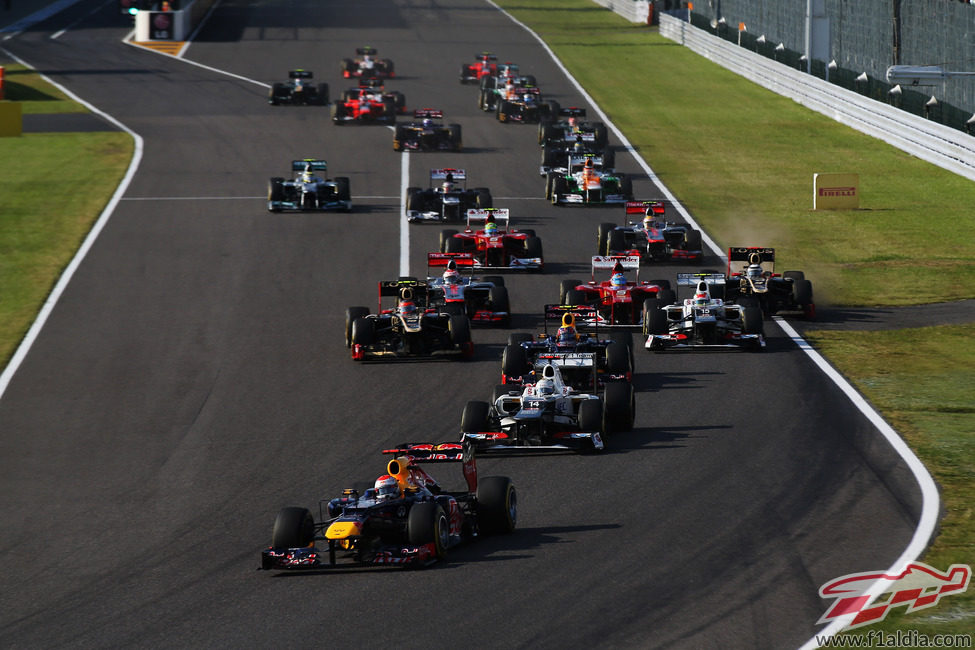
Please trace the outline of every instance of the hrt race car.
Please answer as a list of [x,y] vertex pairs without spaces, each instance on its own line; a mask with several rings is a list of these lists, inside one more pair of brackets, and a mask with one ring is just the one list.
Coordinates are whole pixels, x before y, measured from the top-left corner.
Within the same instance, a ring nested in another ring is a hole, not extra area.
[[448,314],[465,314],[472,323],[508,327],[511,319],[508,291],[501,276],[485,276],[481,278],[471,277],[475,264],[475,260],[472,255],[464,253],[428,253],[428,274],[431,269],[444,269],[442,276],[428,277],[428,299],[430,306]]
[[775,253],[774,248],[762,247],[731,247],[728,253],[728,276],[725,299],[744,305],[758,305],[765,316],[786,313],[798,314],[810,319],[815,317],[812,283],[806,279],[802,271],[786,271],[780,275],[774,271]]
[[296,69],[289,72],[289,81],[274,83],[269,93],[268,102],[272,105],[286,104],[291,105],[327,105],[329,101],[329,87],[327,83],[320,83],[316,85],[312,83],[313,73],[309,70]]
[[[643,324],[644,302],[653,299],[655,305],[674,303],[675,295],[668,280],[639,281],[640,257],[635,255],[625,256],[593,256],[592,261],[592,281],[583,284],[577,280],[563,280],[560,287],[560,304],[565,305],[580,305],[594,307],[598,313],[595,319],[583,318],[577,320],[577,324],[586,329],[598,327],[625,328],[640,328]],[[597,282],[595,278],[596,271],[612,270],[610,279]],[[625,272],[636,270],[636,279],[632,282],[625,277]]]
[[327,170],[327,161],[314,159],[292,160],[292,172],[301,172],[292,181],[281,177],[274,177],[269,180],[268,189],[268,210],[272,212],[287,211],[319,211],[334,210],[347,212],[352,210],[349,177],[337,177],[333,179],[325,179],[315,173]]
[[341,100],[332,103],[332,119],[334,124],[341,125],[351,122],[358,123],[380,123],[390,125],[395,123],[397,114],[406,112],[405,99],[402,93],[395,91],[387,92],[379,80],[375,79],[369,79],[356,88],[344,91]]
[[437,221],[461,221],[469,209],[484,209],[492,207],[492,197],[488,188],[479,188],[467,189],[466,185],[467,175],[464,169],[442,168],[430,170],[430,186],[427,190],[416,187],[407,188],[406,211],[408,222]]
[[396,125],[393,140],[393,151],[462,151],[462,130],[460,124],[449,124],[445,125],[441,122],[434,122],[443,118],[443,111],[427,108],[414,111],[415,121]]
[[503,269],[541,271],[544,266],[542,243],[532,229],[518,230],[510,228],[509,209],[505,208],[467,209],[467,228],[461,232],[450,229],[441,231],[440,242],[441,253],[469,253],[475,260],[475,267],[481,269]]
[[549,172],[546,179],[546,198],[554,205],[577,204],[598,204],[623,203],[633,199],[632,179],[623,174],[601,169],[594,154],[583,154],[579,156],[569,155],[569,169]]
[[604,223],[599,225],[597,233],[597,253],[601,255],[639,255],[643,262],[665,262],[678,261],[699,262],[703,255],[701,232],[686,224],[669,222],[664,219],[665,205],[664,201],[626,201],[623,225]]
[[497,56],[489,52],[483,52],[475,56],[475,62],[471,64],[462,64],[460,74],[460,83],[464,84],[473,83],[479,83],[481,78],[497,74]]
[[362,47],[356,49],[356,57],[352,59],[346,58],[341,61],[340,70],[343,78],[359,77],[366,78],[391,78],[395,76],[393,62],[385,58],[377,58],[377,50],[372,47]]
[[[478,478],[473,446],[452,442],[436,444],[405,444],[382,452],[393,457],[386,465],[386,474],[374,483],[364,481],[344,490],[341,496],[320,503],[317,521],[307,508],[287,507],[280,510],[273,525],[271,545],[261,553],[261,568],[265,570],[299,570],[354,565],[425,566],[446,557],[449,549],[463,542],[492,534],[511,533],[517,524],[517,492],[509,477],[498,476]],[[466,488],[449,492],[421,466],[445,463],[461,464]]]

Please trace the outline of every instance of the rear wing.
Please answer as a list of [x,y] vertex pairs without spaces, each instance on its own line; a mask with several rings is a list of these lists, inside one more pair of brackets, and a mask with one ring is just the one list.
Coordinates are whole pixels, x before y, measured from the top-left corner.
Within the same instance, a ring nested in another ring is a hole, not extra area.
[[638,214],[642,216],[646,215],[647,210],[652,210],[652,214],[657,215],[663,215],[665,212],[665,202],[661,200],[635,200],[633,201],[626,201],[624,205],[626,215],[629,216],[634,214]]
[[327,164],[325,160],[309,159],[305,159],[301,160],[292,160],[292,171],[296,172],[303,171],[308,167],[312,171],[318,171],[323,172],[327,170]]
[[585,320],[598,318],[598,310],[594,307],[583,305],[570,305],[546,304],[544,307],[544,327],[547,334],[548,328],[548,322],[552,320],[557,320],[560,322],[565,314],[570,313],[577,319]]
[[732,247],[728,249],[728,275],[743,274],[754,258],[757,263],[761,265],[764,273],[774,274],[775,249],[768,247]]
[[466,214],[467,218],[467,230],[473,230],[473,226],[482,225],[490,221],[496,223],[499,229],[507,230],[510,222],[510,212],[508,208],[488,208],[486,209],[469,209]]
[[493,62],[497,61],[497,56],[489,52],[483,52],[475,55],[475,60],[485,62]]
[[314,77],[312,71],[299,69],[289,71],[289,79],[310,79]]
[[371,77],[367,78],[360,79],[359,84],[360,89],[384,89],[384,82],[381,78]]
[[442,168],[440,169],[430,169],[430,178],[431,184],[437,181],[441,181],[448,180],[448,173],[450,176],[450,181],[467,181],[466,171],[462,169],[446,168]]
[[611,270],[614,272],[624,272],[630,270],[636,270],[639,275],[640,261],[640,255],[612,255],[610,256],[592,256],[592,273],[594,278],[597,270]]
[[416,109],[414,112],[414,118],[430,118],[443,119],[443,111],[438,109],[426,108]]
[[414,279],[402,279],[393,281],[381,281],[378,283],[379,291],[379,310],[382,311],[382,301],[383,297],[395,297],[397,300],[402,297],[407,297],[425,308],[427,303],[428,282]]
[[368,55],[372,56],[377,54],[377,49],[370,46],[362,47],[356,49],[356,54],[361,56]]
[[537,355],[534,366],[538,368],[551,364],[557,367],[561,370],[563,368],[571,368],[575,369],[584,368],[594,368],[596,365],[596,354],[591,352],[558,352],[554,353],[545,353]]
[[406,465],[405,470],[416,464],[462,462],[463,471],[469,490],[474,493],[477,489],[477,473],[474,448],[470,443],[444,442],[442,443],[404,443],[394,448],[382,450],[383,454],[394,455],[394,459]]
[[717,273],[677,273],[677,286],[696,286],[700,281],[704,281],[709,285],[723,285],[727,282],[725,274]]
[[583,118],[586,117],[586,109],[579,107],[570,107],[566,108],[561,108],[558,112],[559,117],[579,117]]
[[446,267],[453,262],[454,267],[458,270],[469,268],[472,272],[477,263],[475,256],[471,253],[428,253],[428,261],[427,265],[428,269],[433,268]]

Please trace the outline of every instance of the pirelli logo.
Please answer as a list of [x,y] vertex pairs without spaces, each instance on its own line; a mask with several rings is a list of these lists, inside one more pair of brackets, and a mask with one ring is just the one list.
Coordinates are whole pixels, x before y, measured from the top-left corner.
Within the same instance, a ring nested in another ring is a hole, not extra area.
[[850,186],[852,187],[822,187],[818,189],[818,196],[822,197],[827,196],[856,196],[856,187]]
[[838,209],[859,209],[859,174],[818,173],[814,175],[813,210]]

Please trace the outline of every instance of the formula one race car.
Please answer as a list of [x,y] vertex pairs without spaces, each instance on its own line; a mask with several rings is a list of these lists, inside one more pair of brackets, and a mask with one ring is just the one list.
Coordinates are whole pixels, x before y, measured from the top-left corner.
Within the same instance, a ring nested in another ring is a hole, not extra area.
[[493,403],[472,400],[465,405],[461,421],[462,441],[474,443],[479,451],[512,451],[566,449],[603,450],[605,434],[631,429],[634,420],[632,387],[626,382],[607,386],[606,401],[594,394],[577,392],[563,381],[558,366],[546,363],[537,369],[534,376],[523,385],[503,385],[495,388]]
[[787,271],[780,275],[774,272],[775,252],[773,248],[763,247],[731,247],[728,254],[728,275],[725,299],[730,302],[734,301],[742,305],[757,304],[765,316],[783,313],[796,313],[810,319],[815,317],[815,305],[813,301],[813,289],[810,281],[805,279],[803,271]]
[[505,208],[467,209],[467,228],[462,232],[451,230],[442,230],[440,238],[441,253],[470,253],[476,261],[475,267],[483,269],[504,269],[542,271],[544,265],[542,243],[533,229],[517,230],[510,228],[509,210]]
[[[384,454],[395,456],[386,465],[386,473],[374,482],[359,482],[354,487],[345,489],[340,497],[320,502],[317,522],[307,508],[287,507],[279,511],[273,526],[271,546],[261,552],[261,568],[265,570],[321,569],[338,566],[361,565],[424,566],[445,558],[449,549],[463,542],[492,534],[511,533],[517,524],[517,495],[515,487],[508,477],[498,476],[478,478],[473,446],[458,443],[414,444],[383,450]],[[448,491],[420,466],[435,463],[460,463],[467,489]]]
[[550,171],[546,178],[546,197],[553,205],[574,204],[598,204],[623,203],[633,199],[632,179],[622,174],[600,169],[596,162],[596,156],[592,154],[584,154],[580,156],[569,155],[569,167],[565,171]]
[[[376,314],[370,314],[367,307],[349,307],[346,311],[346,344],[352,351],[352,358],[357,361],[376,360],[388,361],[445,358],[471,359],[475,349],[471,338],[469,318],[463,314],[450,314],[430,305],[428,283],[410,278],[379,282],[379,307]],[[396,307],[384,307],[382,298],[391,296],[397,299]]]
[[314,159],[292,160],[292,172],[301,172],[292,181],[279,177],[270,178],[268,188],[268,210],[272,212],[287,211],[321,211],[332,210],[348,212],[352,209],[349,177],[337,177],[333,179],[325,179],[315,174],[327,170],[327,161]]
[[567,143],[572,144],[576,141],[577,136],[582,135],[585,141],[592,141],[594,150],[600,151],[606,148],[608,144],[608,132],[604,122],[597,122],[585,121],[586,109],[579,107],[561,108],[552,119],[544,121],[539,124],[538,140],[540,145],[563,145]]
[[374,79],[364,80],[358,88],[350,89],[343,92],[341,101],[337,101],[332,104],[332,119],[335,124],[340,125],[350,122],[367,123],[380,123],[391,125],[395,123],[397,114],[405,112],[405,96],[397,91],[387,92],[379,80]]
[[462,130],[460,124],[444,124],[433,120],[443,119],[443,111],[427,108],[414,111],[415,121],[404,124],[398,124],[395,128],[393,140],[393,151],[400,151],[407,150],[414,151],[462,151]]
[[594,167],[598,170],[608,171],[613,169],[615,164],[615,154],[614,150],[604,145],[600,145],[592,133],[581,133],[576,135],[574,142],[549,143],[543,144],[539,174],[546,178],[550,172],[565,173],[570,167],[572,157],[591,155]]
[[487,112],[497,112],[499,100],[503,99],[515,89],[521,87],[533,88],[537,86],[535,77],[531,75],[521,75],[517,64],[508,62],[496,65],[496,74],[481,77],[478,104],[481,110]]
[[329,101],[329,87],[327,83],[320,83],[316,85],[312,83],[313,73],[309,70],[296,69],[289,72],[289,81],[274,83],[269,93],[268,102],[272,105],[288,104],[293,105],[327,105]]
[[475,56],[475,62],[471,64],[462,64],[460,74],[460,83],[464,84],[471,83],[479,83],[481,78],[488,76],[494,76],[497,72],[497,56],[489,52],[483,52]]
[[639,255],[642,262],[700,261],[703,255],[701,232],[686,224],[669,222],[664,219],[665,205],[664,201],[627,201],[625,205],[625,218],[622,226],[612,223],[600,223],[597,232],[597,254],[602,255]]
[[[669,304],[675,301],[675,295],[668,280],[639,281],[640,257],[635,255],[625,256],[593,256],[592,261],[592,280],[586,284],[572,279],[562,281],[560,288],[560,305],[592,306],[597,310],[596,319],[584,318],[576,320],[579,326],[588,329],[599,327],[642,328],[644,302],[648,299],[659,300],[661,304]],[[611,279],[597,282],[594,277],[597,270],[612,270]],[[626,271],[636,270],[637,280],[629,281],[625,276]]]
[[376,58],[377,50],[372,47],[362,47],[356,49],[356,57],[352,59],[344,58],[339,66],[343,78],[360,77],[390,78],[395,76],[394,71],[394,65],[391,60],[383,58]]
[[677,304],[661,305],[655,300],[647,300],[645,304],[644,334],[648,337],[644,347],[649,350],[747,348],[761,351],[765,346],[762,313],[758,306],[729,304],[718,298],[712,297],[711,287],[719,287],[724,284],[725,278],[723,274],[700,273],[696,274],[678,274],[677,280],[678,286],[696,286],[694,298],[688,298]]
[[499,122],[537,123],[548,118],[559,110],[558,103],[552,100],[543,102],[540,89],[523,81],[519,86],[510,85],[498,90],[498,97],[495,104],[495,114]]
[[[441,276],[427,278],[429,305],[447,314],[464,314],[474,323],[506,327],[510,325],[511,314],[509,297],[502,276],[488,276],[477,278],[471,276],[476,261],[472,255],[465,253],[428,253],[428,271],[433,268],[441,268],[445,269]],[[465,269],[468,275],[464,275]]]
[[466,173],[464,169],[444,168],[430,170],[430,188],[426,189],[411,187],[407,188],[406,209],[408,222],[433,221],[461,221],[469,209],[486,209],[492,207],[492,197],[488,188],[466,189]]

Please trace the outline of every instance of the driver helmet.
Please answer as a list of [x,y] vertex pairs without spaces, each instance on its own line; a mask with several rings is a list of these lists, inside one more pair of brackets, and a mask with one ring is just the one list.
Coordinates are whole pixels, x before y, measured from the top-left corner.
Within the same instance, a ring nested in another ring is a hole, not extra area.
[[376,501],[385,501],[399,498],[401,494],[400,486],[397,479],[387,474],[377,478],[374,485],[375,491],[375,497]]
[[424,118],[422,122],[422,126],[425,128],[431,128],[433,125],[433,120],[429,118]]
[[498,229],[497,224],[493,221],[489,221],[485,223],[484,229],[485,235],[489,236],[493,236],[497,234]]
[[653,216],[651,215],[648,209],[648,214],[644,217],[643,222],[643,226],[645,230],[649,230],[653,227],[655,220]]
[[572,128],[576,127],[577,123],[577,118],[573,116],[568,117],[568,126]]
[[576,140],[573,146],[574,152],[581,153],[585,151],[585,145],[580,135]]
[[411,300],[404,300],[400,301],[399,310],[401,314],[415,314],[417,311],[417,307],[415,303]]
[[370,63],[372,60],[372,56],[369,54],[364,54],[362,60],[365,63]]
[[534,103],[534,95],[530,93],[525,93],[522,98],[525,103],[528,104]]
[[445,180],[442,184],[441,191],[445,193],[452,191],[454,188],[454,184],[449,180]]
[[623,273],[614,273],[611,278],[611,286],[616,287],[621,287],[626,286],[627,282],[625,277]]
[[584,167],[586,171],[591,171],[593,168],[593,160],[590,156],[585,159]]
[[551,379],[543,378],[538,381],[536,385],[536,393],[539,395],[550,395],[554,394],[555,388],[554,383]]
[[460,284],[460,276],[459,272],[455,269],[449,269],[444,271],[442,278],[444,284]]
[[301,178],[301,182],[306,183],[310,183],[314,181],[313,173],[307,167],[306,170],[302,172]]
[[709,299],[708,294],[704,292],[699,292],[695,294],[694,301],[694,306],[701,308],[707,306]]
[[762,268],[760,264],[750,264],[747,269],[747,277],[751,279],[760,279],[763,273]]
[[563,344],[570,343],[574,343],[578,337],[575,328],[571,325],[559,327],[557,334],[557,343]]
[[299,78],[295,80],[294,87],[295,91],[302,91],[304,86],[304,81],[300,78]]

